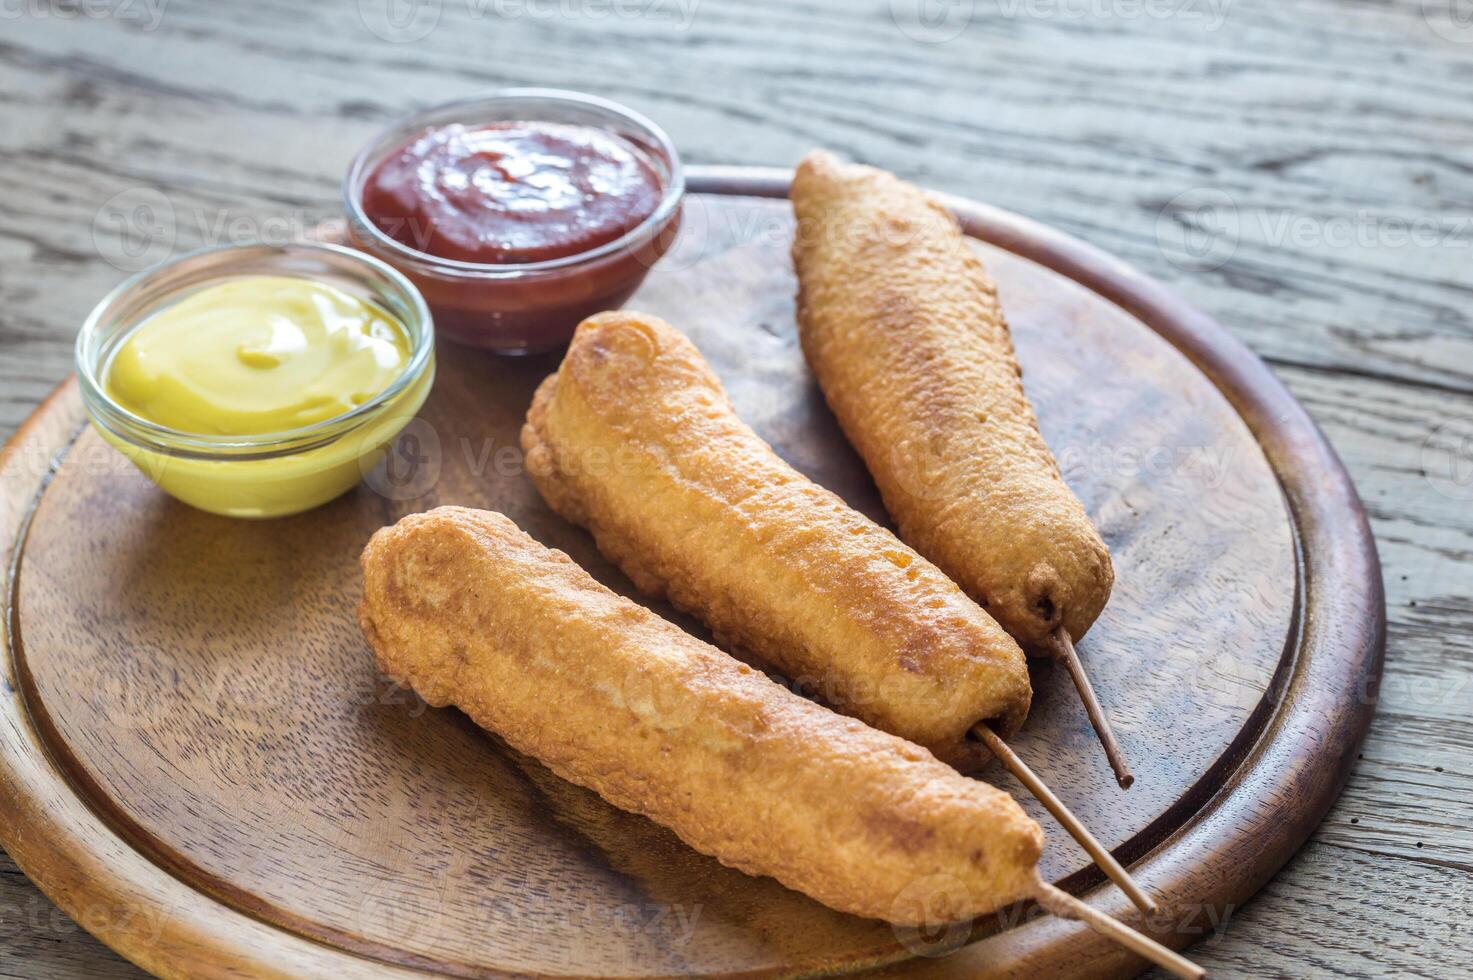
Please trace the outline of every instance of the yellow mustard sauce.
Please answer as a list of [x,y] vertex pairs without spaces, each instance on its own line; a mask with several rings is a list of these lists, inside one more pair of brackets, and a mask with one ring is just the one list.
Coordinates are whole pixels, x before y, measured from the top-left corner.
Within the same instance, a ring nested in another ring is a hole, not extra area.
[[380,309],[327,284],[304,279],[262,276],[238,279],[204,289],[153,316],[133,330],[112,359],[105,376],[106,392],[116,403],[139,417],[181,432],[205,435],[260,435],[298,428],[346,414],[389,386],[403,373],[411,357],[411,344],[404,327]]
[[[166,492],[199,509],[235,517],[264,518],[296,513],[320,505],[349,490],[373,469],[391,440],[422,406],[434,378],[433,361],[424,361],[407,384],[360,419],[345,420],[342,429],[276,439],[277,435],[340,417],[384,394],[413,364],[414,345],[407,327],[383,308],[323,282],[286,276],[254,276],[231,280],[199,290],[134,326],[106,364],[100,380],[108,398],[121,409],[171,431],[154,445],[140,445],[100,426],[98,431]],[[236,449],[202,449],[188,437],[239,437]]]

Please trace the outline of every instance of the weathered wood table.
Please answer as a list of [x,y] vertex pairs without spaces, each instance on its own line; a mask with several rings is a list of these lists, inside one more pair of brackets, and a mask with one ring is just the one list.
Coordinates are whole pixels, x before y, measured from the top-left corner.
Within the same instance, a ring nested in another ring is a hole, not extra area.
[[[72,336],[92,303],[128,271],[199,244],[289,239],[334,213],[344,161],[375,127],[417,105],[509,85],[560,86],[605,93],[657,117],[692,161],[787,165],[815,144],[895,170],[920,182],[998,204],[1071,232],[1163,279],[1251,343],[1316,416],[1356,477],[1379,539],[1389,603],[1390,642],[1378,716],[1344,798],[1299,857],[1192,954],[1217,975],[1459,975],[1473,970],[1473,521],[1473,7],[1464,0],[1395,0],[1376,4],[1306,0],[811,0],[802,4],[680,0],[445,0],[230,4],[172,0],[17,1],[0,5],[0,434],[9,433],[70,369]],[[55,908],[7,861],[0,865],[0,975],[65,978],[139,975]]]

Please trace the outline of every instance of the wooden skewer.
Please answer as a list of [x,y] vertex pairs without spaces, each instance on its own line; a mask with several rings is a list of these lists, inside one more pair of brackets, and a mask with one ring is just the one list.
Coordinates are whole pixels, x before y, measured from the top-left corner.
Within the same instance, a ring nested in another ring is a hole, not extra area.
[[1033,897],[1044,908],[1056,916],[1081,921],[1093,929],[1184,980],[1202,980],[1206,975],[1202,968],[1174,951],[1113,918],[1045,882],[1038,879]]
[[1121,789],[1127,789],[1133,784],[1134,778],[1124,758],[1123,752],[1114,734],[1109,721],[1099,702],[1081,662],[1069,632],[1061,626],[1054,630],[1052,637],[1057,658],[1064,661],[1082,700],[1091,723],[1097,733]]
[[1089,855],[1111,880],[1115,882],[1137,907],[1148,914],[1155,914],[1158,910],[1157,904],[1134,880],[1129,873],[1100,843],[1088,829],[987,723],[983,722],[976,725],[971,731],[988,749],[1044,806]]

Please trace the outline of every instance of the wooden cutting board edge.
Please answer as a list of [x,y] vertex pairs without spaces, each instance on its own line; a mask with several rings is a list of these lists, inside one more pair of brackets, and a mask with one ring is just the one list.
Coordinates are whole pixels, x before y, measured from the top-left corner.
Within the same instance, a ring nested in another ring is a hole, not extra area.
[[[1222,392],[1249,426],[1282,484],[1300,555],[1296,634],[1285,655],[1256,740],[1245,739],[1236,770],[1178,829],[1133,864],[1132,871],[1161,901],[1163,913],[1147,924],[1114,888],[1099,888],[1085,897],[1098,907],[1183,948],[1206,934],[1261,887],[1299,848],[1340,793],[1373,712],[1385,645],[1385,606],[1378,558],[1362,505],[1344,468],[1309,416],[1255,355],[1209,318],[1121,262],[1059,232],[983,204],[947,197],[970,234],[1061,272],[1133,314],[1184,353]],[[9,543],[2,620],[7,655],[0,667],[0,840],[22,869],[71,917],[125,957],[160,976],[420,976],[414,968],[369,960],[296,936],[197,892],[128,845],[83,800],[52,761],[21,697],[10,638],[15,576],[28,518],[49,478],[52,462],[71,444],[85,419],[75,379],[68,379],[45,401],[0,451],[0,536]],[[1132,976],[1144,964],[1077,923],[1039,917],[942,959],[913,961],[887,971],[911,976],[964,977],[1055,973],[1079,977]],[[784,198],[790,173],[760,168],[694,167],[689,172],[690,192]]]

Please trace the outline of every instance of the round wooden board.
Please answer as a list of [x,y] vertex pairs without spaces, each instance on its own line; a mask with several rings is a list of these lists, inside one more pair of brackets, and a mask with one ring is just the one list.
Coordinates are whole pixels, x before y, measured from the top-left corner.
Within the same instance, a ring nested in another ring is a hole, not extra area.
[[[767,880],[752,879],[688,850],[667,832],[558,779],[450,711],[432,711],[378,679],[354,621],[358,552],[375,528],[443,502],[497,508],[622,592],[631,588],[593,549],[588,536],[548,513],[522,470],[516,435],[533,389],[558,358],[509,359],[443,347],[433,396],[365,485],[321,510],[260,524],[208,516],[165,498],[85,427],[74,384],[64,384],[15,436],[0,463],[0,538],[11,544],[0,753],[0,837],[14,858],[63,909],[130,959],[161,975],[389,975],[425,970],[461,975],[638,976],[799,973],[878,968],[963,977],[1049,970],[1063,976],[1130,976],[1142,965],[1076,924],[1014,912],[966,929],[925,937],[832,912]],[[1035,664],[1035,709],[1015,747],[1163,902],[1163,915],[1145,924],[1029,799],[1050,834],[1044,874],[1178,946],[1209,932],[1289,858],[1336,796],[1371,715],[1385,636],[1379,567],[1360,504],[1341,466],[1305,414],[1257,359],[1211,322],[1127,268],[1076,241],[989,207],[952,200],[998,281],[1046,438],[1113,549],[1119,580],[1108,611],[1080,647],[1139,777],[1128,793],[1116,788],[1063,670]],[[794,465],[883,522],[876,492],[821,401],[796,344],[785,173],[697,167],[681,240],[629,305],[661,315],[689,333],[727,384],[740,413]]]

